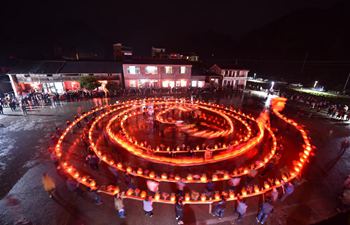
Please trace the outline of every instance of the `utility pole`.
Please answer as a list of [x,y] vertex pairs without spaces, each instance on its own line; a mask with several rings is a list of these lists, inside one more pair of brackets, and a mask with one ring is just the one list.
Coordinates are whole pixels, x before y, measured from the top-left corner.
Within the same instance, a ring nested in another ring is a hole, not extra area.
[[350,73],[349,73],[346,80],[343,90],[343,93],[345,93],[348,82],[350,77]]

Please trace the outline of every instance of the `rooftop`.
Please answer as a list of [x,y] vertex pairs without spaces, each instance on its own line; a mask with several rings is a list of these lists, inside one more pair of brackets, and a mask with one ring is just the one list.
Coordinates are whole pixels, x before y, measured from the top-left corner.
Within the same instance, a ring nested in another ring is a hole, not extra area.
[[125,60],[124,59],[123,64],[151,64],[160,65],[158,64],[165,65],[192,65],[191,62],[185,60],[171,59],[163,59],[145,58],[136,58],[127,60]]
[[247,69],[242,67],[242,66],[235,63],[217,63],[213,64],[213,66],[216,65],[222,69],[226,69],[241,70],[249,70]]
[[122,73],[120,63],[112,61],[65,61],[21,61],[12,68],[7,74],[48,74],[69,73]]

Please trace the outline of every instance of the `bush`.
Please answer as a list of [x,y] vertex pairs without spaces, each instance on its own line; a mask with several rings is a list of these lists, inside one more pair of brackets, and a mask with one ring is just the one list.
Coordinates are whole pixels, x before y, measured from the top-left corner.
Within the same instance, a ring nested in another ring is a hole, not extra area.
[[101,85],[95,77],[91,76],[87,76],[85,77],[81,77],[79,81],[81,88],[84,88],[90,91],[91,91],[97,88]]

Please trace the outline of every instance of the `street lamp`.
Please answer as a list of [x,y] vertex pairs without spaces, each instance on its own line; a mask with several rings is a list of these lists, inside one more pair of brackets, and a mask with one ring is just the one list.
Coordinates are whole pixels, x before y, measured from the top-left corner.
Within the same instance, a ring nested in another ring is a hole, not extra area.
[[272,80],[270,90],[274,90],[273,89],[275,82],[273,81]]
[[313,88],[317,88],[316,87],[318,83],[318,81],[315,81],[314,84]]

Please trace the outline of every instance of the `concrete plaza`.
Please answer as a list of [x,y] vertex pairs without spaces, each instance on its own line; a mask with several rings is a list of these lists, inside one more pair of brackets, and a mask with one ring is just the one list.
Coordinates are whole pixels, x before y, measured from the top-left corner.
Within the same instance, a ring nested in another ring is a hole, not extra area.
[[[79,197],[68,191],[62,178],[58,176],[47,151],[50,143],[50,136],[56,126],[63,127],[67,119],[72,120],[75,114],[85,111],[94,106],[105,104],[109,100],[95,99],[90,101],[72,102],[63,102],[59,105],[38,107],[29,110],[29,115],[25,117],[19,112],[12,112],[5,108],[5,115],[0,115],[0,145],[0,195],[2,199],[0,203],[0,224],[15,224],[22,220],[22,224],[29,220],[32,224],[49,224],[130,224],[176,224],[174,209],[172,205],[155,204],[154,217],[150,218],[144,216],[142,209],[142,203],[134,200],[125,200],[127,218],[123,220],[119,219],[113,205],[112,197],[103,196],[103,204],[98,206],[88,199]],[[309,119],[310,110],[292,106],[288,106],[285,114],[303,123],[310,132],[313,142],[317,147],[315,154],[305,172],[304,177],[306,181],[296,188],[295,192],[283,202],[277,202],[273,213],[267,222],[269,224],[312,224],[323,220],[335,215],[338,202],[337,196],[341,193],[343,181],[350,172],[350,165],[347,160],[350,155],[347,151],[339,160],[335,161],[340,151],[340,143],[349,133],[349,126],[342,122],[328,119],[321,113],[314,112]],[[233,211],[234,203],[229,203],[222,221],[209,215],[209,205],[185,205],[185,224],[231,224],[235,217]],[[43,172],[47,172],[54,177],[57,184],[59,193],[64,197],[67,204],[63,207],[48,197],[41,184],[41,176]],[[256,224],[255,219],[261,198],[249,198],[248,202],[248,213],[240,224]],[[245,96],[244,104],[255,104],[257,100]],[[237,99],[220,99],[224,103],[237,102]],[[296,111],[306,112],[302,116],[296,117]],[[334,161],[334,166],[326,170],[326,166]],[[257,101],[263,105],[262,100]],[[75,207],[74,211],[68,210]]]

